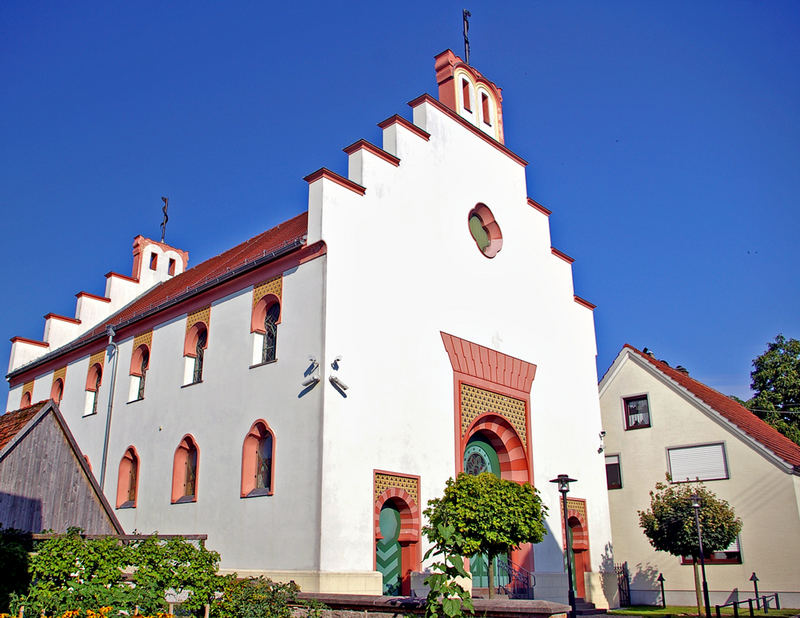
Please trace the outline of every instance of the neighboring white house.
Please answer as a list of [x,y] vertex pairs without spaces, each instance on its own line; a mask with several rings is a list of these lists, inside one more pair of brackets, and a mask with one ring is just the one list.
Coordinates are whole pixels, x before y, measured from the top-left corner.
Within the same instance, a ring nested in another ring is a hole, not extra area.
[[[395,115],[382,122],[382,148],[360,139],[347,148],[348,178],[323,168],[310,175],[307,211],[187,271],[187,253],[138,236],[131,277],[109,273],[104,298],[81,292],[75,318],[49,315],[43,343],[15,338],[11,358],[8,409],[53,396],[127,530],[208,534],[208,546],[221,552],[223,569],[295,580],[306,590],[373,593],[408,585],[408,572],[420,569],[425,542],[420,535],[423,509],[463,467],[537,485],[549,510],[545,542],[513,552],[513,562],[536,573],[535,597],[565,600],[562,518],[556,487],[547,481],[564,472],[579,480],[571,486],[568,521],[574,532],[579,594],[605,607],[600,573],[610,564],[610,527],[603,455],[599,453],[601,423],[596,381],[593,305],[573,293],[572,259],[550,245],[549,211],[527,196],[524,160],[504,146],[501,90],[449,51],[435,57],[439,99],[424,94],[411,102],[413,122]],[[107,352],[109,325],[119,353]]]
[[719,497],[727,500],[744,523],[738,540],[726,550],[709,556],[705,565],[712,604],[753,597],[752,572],[757,573],[760,594],[778,592],[783,606],[800,608],[800,447],[730,398],[691,378],[684,367],[674,368],[626,344],[600,382],[600,397],[605,435],[605,452],[615,561],[629,563],[632,603],[654,604],[660,601],[659,573],[663,574],[667,603],[691,605],[695,600],[693,567],[690,562],[653,549],[639,526],[637,511],[649,508],[649,491],[669,473],[674,483],[699,478]]

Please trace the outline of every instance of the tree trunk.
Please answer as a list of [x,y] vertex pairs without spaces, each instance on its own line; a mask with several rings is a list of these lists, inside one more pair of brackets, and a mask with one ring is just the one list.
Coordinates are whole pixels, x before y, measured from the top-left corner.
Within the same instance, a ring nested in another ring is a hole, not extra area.
[[698,617],[703,617],[703,611],[701,608],[703,607],[703,603],[701,591],[700,579],[697,558],[693,558],[694,581],[695,583],[696,600],[698,612]]
[[488,553],[488,584],[489,590],[488,594],[490,599],[493,598],[495,593],[494,588],[494,556]]

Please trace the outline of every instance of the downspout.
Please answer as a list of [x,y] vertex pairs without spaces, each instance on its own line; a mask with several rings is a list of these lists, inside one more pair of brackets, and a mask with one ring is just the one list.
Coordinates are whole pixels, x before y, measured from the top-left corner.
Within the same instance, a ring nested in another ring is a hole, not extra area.
[[106,472],[107,458],[113,404],[118,360],[118,346],[113,340],[115,333],[113,326],[109,325],[106,331],[109,339],[107,348],[113,348],[113,362],[110,391],[109,396],[102,457],[100,479],[100,487],[105,494],[104,484]]

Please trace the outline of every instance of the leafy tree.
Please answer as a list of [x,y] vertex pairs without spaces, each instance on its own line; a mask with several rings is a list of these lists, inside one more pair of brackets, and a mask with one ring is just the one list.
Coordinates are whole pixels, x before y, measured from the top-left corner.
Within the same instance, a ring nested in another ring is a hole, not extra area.
[[439,526],[452,526],[456,533],[448,543],[450,552],[462,556],[470,556],[479,553],[487,553],[489,560],[489,595],[493,596],[494,580],[493,560],[495,556],[504,554],[524,543],[539,543],[546,532],[543,521],[546,511],[536,489],[527,483],[523,484],[501,479],[490,473],[485,472],[478,475],[460,474],[455,481],[448,479],[443,497],[430,500],[424,513],[430,524],[423,529],[426,536],[435,543],[444,541]]
[[463,615],[465,609],[468,614],[474,613],[474,607],[469,593],[457,582],[456,577],[469,578],[469,573],[465,570],[462,556],[452,553],[452,548],[463,544],[463,540],[452,525],[438,524],[435,534],[431,528],[425,528],[423,531],[434,544],[426,553],[425,560],[432,556],[442,556],[442,562],[435,562],[430,566],[433,573],[426,578],[425,582],[429,587],[429,591],[426,601],[426,618],[432,618],[441,616],[454,617]]
[[658,482],[650,493],[650,509],[638,512],[640,524],[653,547],[659,551],[664,551],[676,556],[692,556],[695,572],[695,584],[699,610],[701,604],[700,599],[699,580],[697,574],[697,562],[700,556],[692,495],[697,493],[701,504],[699,515],[704,553],[708,554],[725,549],[734,541],[741,530],[742,522],[736,517],[733,509],[725,500],[718,498],[701,483],[683,483],[677,484]]
[[767,350],[753,361],[754,370],[751,374],[751,388],[755,394],[745,405],[757,415],[795,442],[800,444],[800,341],[792,338],[787,339],[779,333],[773,342],[768,343]]

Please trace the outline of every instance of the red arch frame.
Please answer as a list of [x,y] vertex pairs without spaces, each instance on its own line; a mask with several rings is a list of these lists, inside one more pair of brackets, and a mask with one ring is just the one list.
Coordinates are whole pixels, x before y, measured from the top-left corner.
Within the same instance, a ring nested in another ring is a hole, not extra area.
[[241,488],[240,497],[247,497],[255,488],[255,484],[253,471],[250,465],[254,463],[255,452],[253,448],[257,449],[258,441],[262,437],[256,432],[258,426],[262,425],[266,433],[272,437],[272,445],[270,479],[270,485],[266,495],[274,495],[274,490],[275,468],[276,438],[274,432],[266,421],[262,419],[258,419],[251,426],[243,441],[242,450],[241,483]]
[[20,408],[26,408],[31,406],[32,398],[31,391],[26,390],[22,394],[20,402]]
[[87,373],[86,387],[85,390],[95,392],[97,389],[97,376],[99,373],[100,382],[100,386],[102,383],[103,369],[100,363],[94,363],[89,369]]
[[[464,437],[464,446],[476,433],[485,432],[496,452],[500,463],[501,473],[501,478],[512,480],[521,483],[529,482],[530,476],[527,451],[517,433],[507,420],[494,413],[486,413],[476,418],[468,429]],[[459,464],[458,471],[463,472],[463,455],[462,460]]]
[[195,358],[196,356],[196,348],[200,332],[204,330],[206,333],[206,342],[202,349],[207,349],[209,340],[208,335],[209,330],[208,325],[201,321],[198,321],[190,327],[186,334],[184,345],[184,356]]
[[279,308],[279,314],[275,324],[280,324],[281,322],[283,308],[280,300],[276,295],[269,293],[262,297],[254,306],[251,317],[251,332],[265,334],[266,332],[264,327],[267,311],[273,304],[278,304]]
[[[138,497],[138,491],[140,464],[140,458],[134,446],[130,445],[125,451],[120,461],[118,472],[116,507],[119,508],[123,505],[129,502],[127,498],[129,486],[122,482],[129,477],[131,466],[135,465],[136,469],[136,485],[134,489],[134,498],[130,507],[135,507]],[[129,458],[129,453],[132,457]]]
[[[192,434],[185,434],[177,446],[173,458],[171,502],[174,504],[179,501],[184,502],[196,502],[199,491],[199,468],[200,456],[199,447],[196,440]],[[186,479],[185,476],[185,467],[189,452],[188,441],[190,441],[196,452],[195,481],[194,493],[189,500],[187,495],[183,493]]]
[[479,203],[468,213],[467,222],[474,215],[480,219],[484,229],[485,229],[489,238],[489,244],[481,253],[488,258],[493,258],[501,251],[503,242],[502,233],[497,223],[491,210],[484,203]]
[[60,404],[61,400],[63,397],[64,382],[62,378],[57,378],[53,383],[51,387],[50,397],[56,404]]
[[[130,371],[130,375],[133,376],[141,377],[142,373],[142,369],[148,369],[151,352],[149,346],[145,343],[141,344],[133,351],[131,360]],[[144,350],[147,350],[148,356],[148,362],[146,366],[143,366]]]
[[411,572],[421,570],[420,531],[421,514],[418,506],[411,496],[402,488],[392,487],[383,491],[375,501],[374,512],[373,568],[377,569],[376,558],[377,542],[383,538],[380,532],[380,512],[385,504],[389,503],[396,507],[400,513],[401,525],[398,541],[401,546],[401,592],[405,595],[410,594]]

